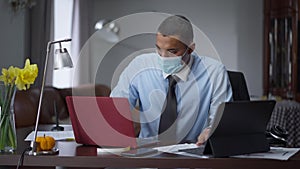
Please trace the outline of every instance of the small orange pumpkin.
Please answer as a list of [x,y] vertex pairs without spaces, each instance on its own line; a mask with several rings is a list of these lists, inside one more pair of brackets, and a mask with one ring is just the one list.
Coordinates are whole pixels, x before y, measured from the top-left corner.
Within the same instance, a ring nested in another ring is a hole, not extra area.
[[43,151],[52,150],[50,149],[54,148],[55,144],[55,140],[54,138],[50,136],[45,136],[45,135],[42,137],[38,137],[36,138],[37,146],[37,151]]

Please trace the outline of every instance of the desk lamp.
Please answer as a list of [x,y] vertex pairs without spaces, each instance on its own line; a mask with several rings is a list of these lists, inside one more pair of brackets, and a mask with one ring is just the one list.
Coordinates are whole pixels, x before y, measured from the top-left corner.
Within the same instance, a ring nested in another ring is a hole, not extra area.
[[[44,70],[42,79],[42,83],[39,100],[38,109],[35,126],[34,133],[34,138],[31,143],[30,145],[31,149],[29,153],[27,154],[32,155],[36,155],[40,154],[37,151],[37,141],[36,143],[37,134],[39,119],[41,111],[41,107],[45,82],[47,68],[49,55],[50,53],[51,46],[54,44],[59,43],[60,48],[55,50],[54,65],[54,69],[58,69],[66,67],[70,67],[69,68],[73,67],[72,61],[68,52],[66,48],[62,48],[61,43],[71,41],[71,39],[66,39],[62,40],[54,41],[49,41],[47,45],[47,49],[44,67]],[[49,154],[54,153],[58,153],[58,149],[57,151],[53,152],[50,151]]]

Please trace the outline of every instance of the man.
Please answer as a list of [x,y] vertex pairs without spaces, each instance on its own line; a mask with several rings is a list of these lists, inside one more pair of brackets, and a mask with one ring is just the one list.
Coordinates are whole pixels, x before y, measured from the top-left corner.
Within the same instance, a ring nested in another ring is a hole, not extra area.
[[[177,142],[194,142],[199,145],[204,143],[208,138],[210,132],[210,128],[215,115],[216,109],[221,102],[229,101],[233,98],[230,84],[225,67],[219,62],[211,58],[202,56],[198,56],[194,53],[195,45],[193,41],[193,31],[192,26],[189,20],[182,16],[175,15],[167,18],[160,24],[156,36],[156,44],[157,52],[153,53],[143,54],[133,59],[120,76],[118,83],[111,93],[111,97],[127,97],[132,107],[135,107],[137,102],[140,109],[140,118],[141,128],[139,137],[147,137],[164,136],[163,138],[171,139]],[[174,88],[175,94],[170,94],[171,101],[165,101],[169,96],[169,90],[171,92],[171,88]],[[175,119],[168,122],[168,118],[174,118],[174,115],[165,113],[165,109],[174,114],[175,111]],[[173,86],[169,86],[171,81],[175,81]],[[165,123],[172,123],[165,127]],[[168,128],[162,130],[161,128]]]

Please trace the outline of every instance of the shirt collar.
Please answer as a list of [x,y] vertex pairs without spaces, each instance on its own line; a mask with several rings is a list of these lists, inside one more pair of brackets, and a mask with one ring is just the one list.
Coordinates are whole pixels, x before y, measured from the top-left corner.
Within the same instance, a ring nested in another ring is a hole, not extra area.
[[[190,59],[187,65],[185,65],[179,72],[172,74],[181,80],[183,81],[187,81],[188,76],[190,72],[191,67],[193,62],[193,58],[191,54],[190,57]],[[163,71],[163,76],[165,80],[170,74],[168,74],[164,72]]]

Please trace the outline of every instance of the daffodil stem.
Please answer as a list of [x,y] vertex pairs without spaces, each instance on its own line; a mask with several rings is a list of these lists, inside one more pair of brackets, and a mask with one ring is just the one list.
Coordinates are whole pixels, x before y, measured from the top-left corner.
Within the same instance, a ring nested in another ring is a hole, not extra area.
[[6,148],[9,147],[13,150],[16,148],[16,137],[14,119],[14,114],[11,109],[13,109],[12,104],[14,102],[15,88],[16,90],[15,85],[9,85],[5,86],[5,91],[1,91],[3,95],[1,107],[1,114],[0,119],[1,117],[0,128],[0,151],[6,151]]
[[4,118],[1,118],[0,127],[0,150],[3,150],[4,148],[5,133],[3,132],[4,128],[5,120]]

